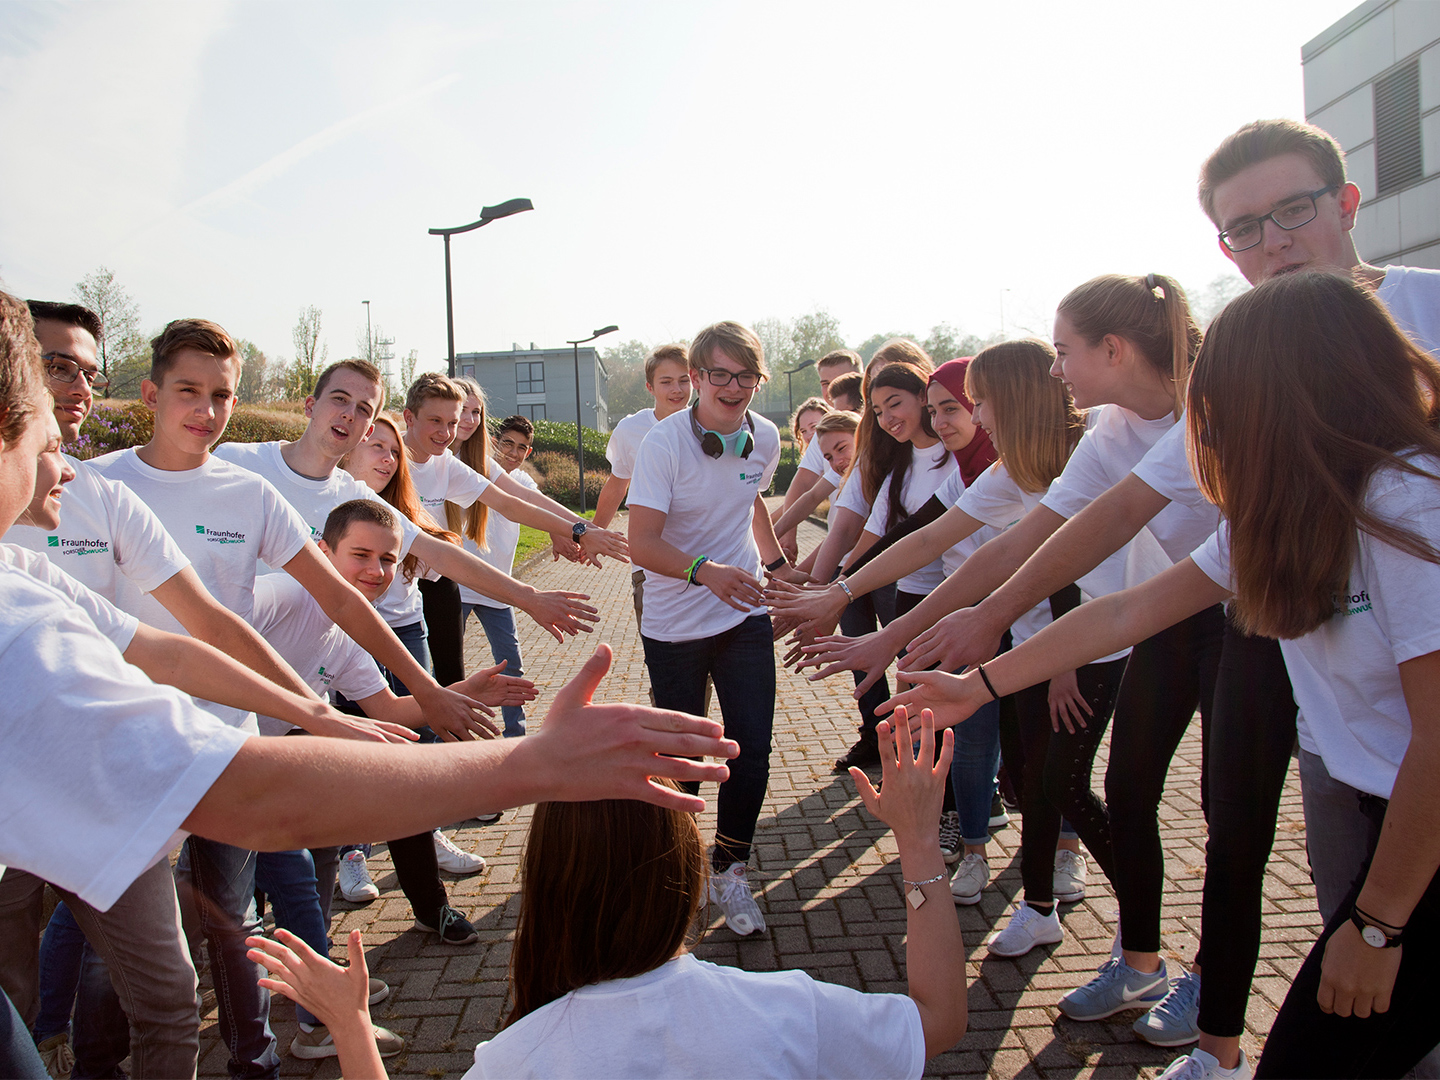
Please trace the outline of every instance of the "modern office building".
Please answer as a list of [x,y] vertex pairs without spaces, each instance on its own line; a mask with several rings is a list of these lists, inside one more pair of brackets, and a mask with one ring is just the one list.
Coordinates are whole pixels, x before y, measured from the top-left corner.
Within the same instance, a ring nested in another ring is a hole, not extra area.
[[[532,342],[530,349],[523,349],[517,344],[510,351],[461,353],[456,356],[456,374],[475,378],[486,391],[489,415],[494,419],[517,414],[532,419],[574,423],[576,419],[575,353],[571,347],[537,349]],[[580,414],[583,425],[602,431],[609,431],[609,422],[605,391],[608,375],[595,347],[581,347],[579,351]]]
[[1349,176],[1360,187],[1363,198],[1354,233],[1358,253],[1366,262],[1440,268],[1440,4],[1431,0],[1368,0],[1302,47],[1306,119],[1332,134],[1346,150]]

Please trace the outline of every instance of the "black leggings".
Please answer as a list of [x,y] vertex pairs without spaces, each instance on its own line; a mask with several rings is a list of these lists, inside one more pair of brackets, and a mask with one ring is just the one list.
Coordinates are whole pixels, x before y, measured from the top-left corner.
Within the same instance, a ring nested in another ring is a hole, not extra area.
[[463,616],[458,583],[444,577],[434,581],[422,578],[417,583],[422,596],[423,610],[434,677],[441,687],[465,679],[463,652]]
[[[1136,646],[1129,657],[1116,702],[1112,743],[1105,787],[1115,865],[1110,877],[1120,906],[1123,947],[1130,951],[1159,952],[1164,869],[1157,815],[1169,764],[1198,706],[1204,730],[1208,730],[1223,634],[1224,614],[1218,604],[1172,626]],[[1202,738],[1201,803],[1208,820],[1205,754]]]
[[1261,941],[1263,877],[1274,840],[1278,810],[1295,740],[1297,711],[1279,643],[1272,639],[1245,635],[1227,619],[1208,738],[1208,759],[1218,765],[1208,778],[1209,820],[1202,912],[1203,937],[1224,944],[1206,955],[1202,947],[1195,960],[1204,968],[1198,1027],[1207,1034],[1233,1038],[1243,1033],[1246,1008]]
[[[875,632],[878,626],[887,626],[896,616],[896,591],[893,585],[887,585],[859,597],[842,612],[839,626],[843,634],[853,637]],[[861,738],[874,740],[878,719],[875,708],[891,696],[886,678],[882,675],[859,701]],[[856,671],[854,675],[855,685],[859,685],[866,673]]]
[[1091,769],[1095,752],[1108,726],[1125,666],[1125,659],[1087,665],[1076,671],[1078,688],[1093,711],[1084,729],[1053,731],[1048,702],[1048,681],[1023,689],[1014,695],[1023,760],[1021,869],[1026,900],[1044,905],[1053,902],[1053,864],[1062,816],[1070,821],[1103,871],[1110,877],[1114,863],[1106,808],[1091,789]]
[[[1364,870],[1304,961],[1270,1030],[1255,1075],[1259,1077],[1399,1077],[1408,1073],[1440,1040],[1440,1018],[1434,1006],[1434,969],[1440,961],[1440,873],[1434,877],[1407,922],[1401,959],[1389,1010],[1362,1019],[1323,1013],[1317,1001],[1323,959],[1328,938],[1348,922],[1352,906],[1363,886],[1371,860],[1367,855]],[[1386,808],[1385,799],[1367,798],[1360,800],[1365,813],[1371,817],[1378,837]]]

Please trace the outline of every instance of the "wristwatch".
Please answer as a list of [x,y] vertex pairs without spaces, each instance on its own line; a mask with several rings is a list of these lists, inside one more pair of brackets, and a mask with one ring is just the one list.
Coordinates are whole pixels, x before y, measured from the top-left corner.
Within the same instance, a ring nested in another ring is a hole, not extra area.
[[1349,917],[1359,931],[1363,941],[1372,948],[1381,949],[1399,947],[1403,942],[1403,929],[1392,934],[1388,934],[1378,926],[1366,920],[1357,907],[1353,906]]
[[578,544],[583,536],[588,531],[589,525],[586,521],[576,521],[572,528],[572,539]]

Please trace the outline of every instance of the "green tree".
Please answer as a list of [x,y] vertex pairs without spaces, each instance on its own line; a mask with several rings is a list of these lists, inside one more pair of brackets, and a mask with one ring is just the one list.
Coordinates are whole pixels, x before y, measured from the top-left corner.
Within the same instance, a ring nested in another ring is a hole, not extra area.
[[608,375],[605,388],[607,408],[612,424],[623,417],[653,405],[653,400],[645,388],[644,363],[650,352],[650,346],[643,341],[632,339],[606,349],[601,353],[601,361]]
[[[146,357],[145,366],[148,370],[148,352],[145,340],[139,335],[139,310],[137,304],[108,268],[100,266],[75,285],[73,291],[76,300],[99,316],[102,324],[102,334],[98,344],[98,360],[101,373],[113,383],[103,391],[106,398],[122,392],[131,382],[137,389],[139,380],[133,371],[142,356]],[[115,385],[119,374],[125,374],[125,387]]]
[[918,340],[916,335],[906,332],[889,332],[873,335],[865,340],[856,350],[861,355],[863,363],[868,364],[874,355],[885,342],[897,337],[909,338],[913,340]]
[[418,350],[412,348],[400,365],[400,386],[397,393],[402,396],[408,393],[409,388],[415,379],[416,368],[418,363]]
[[320,340],[322,329],[322,310],[312,305],[302,310],[292,331],[292,339],[295,349],[295,358],[289,369],[286,381],[286,397],[300,400],[309,394],[319,373],[324,367],[328,359],[328,344],[322,344]]
[[241,361],[241,369],[237,392],[240,401],[246,403],[264,402],[273,399],[272,386],[273,364],[267,356],[255,343],[242,338],[236,341]]
[[1224,273],[1214,278],[1209,284],[1196,291],[1186,290],[1193,316],[1202,328],[1206,328],[1210,322],[1229,302],[1248,290],[1250,286],[1242,277],[1233,273]]

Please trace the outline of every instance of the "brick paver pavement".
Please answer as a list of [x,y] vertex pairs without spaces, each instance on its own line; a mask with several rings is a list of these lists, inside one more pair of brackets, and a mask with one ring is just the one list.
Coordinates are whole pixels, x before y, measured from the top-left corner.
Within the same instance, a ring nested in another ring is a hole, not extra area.
[[[848,678],[815,684],[782,670],[779,681],[769,792],[756,837],[751,879],[762,891],[769,932],[742,939],[712,921],[694,950],[701,958],[754,970],[800,968],[820,978],[871,991],[904,992],[905,921],[894,838],[864,810],[849,778],[832,775],[831,764],[853,740],[856,720]],[[988,853],[993,881],[979,905],[958,909],[965,940],[970,1012],[969,1031],[957,1048],[930,1060],[927,1076],[1152,1077],[1178,1053],[1149,1047],[1129,1030],[1137,1012],[1093,1024],[1061,1018],[1055,1004],[1063,993],[1087,980],[1109,955],[1117,908],[1107,881],[1092,865],[1087,899],[1061,908],[1066,940],[1013,961],[987,958],[982,941],[1006,917],[1020,890],[1018,820],[995,833]],[[506,972],[518,910],[518,869],[530,811],[521,809],[491,828],[469,821],[448,830],[462,847],[482,853],[490,865],[482,876],[445,879],[452,903],[476,925],[479,943],[455,949],[416,929],[382,846],[370,861],[382,898],[363,907],[337,899],[332,938],[341,943],[351,928],[364,929],[370,971],[391,983],[392,995],[374,1009],[375,1020],[407,1037],[407,1051],[387,1063],[392,1077],[457,1077],[470,1065],[473,1046],[496,1032],[504,1005]],[[600,695],[607,700],[645,700],[647,684],[626,567],[610,564],[601,571],[545,561],[533,562],[522,575],[538,587],[587,591],[603,614],[594,634],[560,645],[523,617],[518,621],[527,674],[541,691],[531,724],[600,640],[611,643],[616,661]],[[1307,868],[1298,780],[1292,767],[1265,887],[1265,930],[1243,1045],[1253,1061],[1294,973],[1320,928]],[[1165,953],[1173,975],[1189,962],[1199,931],[1205,829],[1199,801],[1200,724],[1194,723],[1171,768],[1161,811],[1167,882],[1163,929]],[[286,1076],[338,1077],[336,1060],[301,1061],[287,1054],[295,1030],[293,1006],[277,997],[271,1010]],[[206,993],[200,1075],[226,1076],[211,994]],[[469,668],[492,662],[483,637],[473,623],[466,647]],[[804,525],[801,551],[818,541],[819,529]],[[700,823],[705,836],[713,835],[713,809]]]

